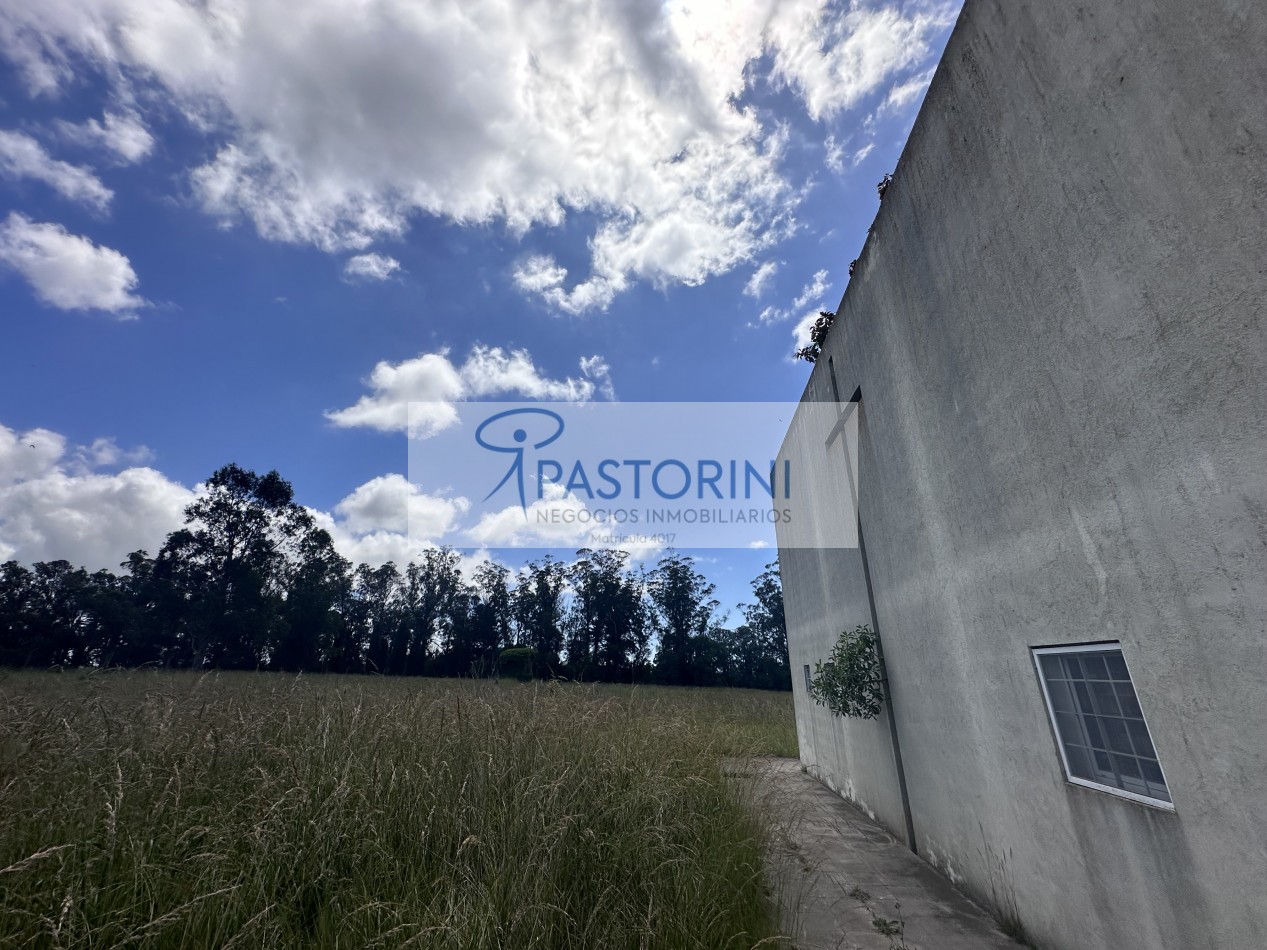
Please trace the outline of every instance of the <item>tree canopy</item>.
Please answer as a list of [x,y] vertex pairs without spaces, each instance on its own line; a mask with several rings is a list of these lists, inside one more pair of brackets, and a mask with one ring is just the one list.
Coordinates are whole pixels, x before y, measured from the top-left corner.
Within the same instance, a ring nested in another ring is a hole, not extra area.
[[65,561],[0,564],[0,666],[53,667],[142,666],[450,676],[496,676],[503,652],[514,649],[515,674],[593,680],[790,689],[781,583],[775,562],[753,581],[754,602],[738,606],[745,623],[727,630],[711,585],[690,557],[669,551],[650,569],[635,567],[625,551],[581,549],[570,564],[548,556],[516,571],[487,560],[464,576],[456,550],[427,547],[409,565],[355,566],[338,554],[330,536],[295,499],[292,486],[273,470],[261,476],[231,463],[212,474],[205,493],[186,508],[184,527],[170,534],[156,556],[132,551],[117,573],[80,569]]

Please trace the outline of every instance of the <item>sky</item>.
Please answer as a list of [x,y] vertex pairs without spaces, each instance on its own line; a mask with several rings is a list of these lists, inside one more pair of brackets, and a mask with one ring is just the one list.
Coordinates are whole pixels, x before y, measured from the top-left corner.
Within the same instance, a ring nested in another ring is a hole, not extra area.
[[[135,548],[156,552],[208,475],[230,461],[258,471],[279,470],[352,561],[409,560],[404,511],[444,541],[446,500],[406,480],[407,439],[396,407],[412,399],[616,399],[628,401],[796,401],[810,369],[790,356],[820,308],[834,311],[878,205],[875,183],[895,165],[960,6],[954,2],[478,0],[0,0],[0,557],[114,568]],[[735,604],[772,552],[698,552],[725,605]],[[487,551],[514,568],[524,552]]]

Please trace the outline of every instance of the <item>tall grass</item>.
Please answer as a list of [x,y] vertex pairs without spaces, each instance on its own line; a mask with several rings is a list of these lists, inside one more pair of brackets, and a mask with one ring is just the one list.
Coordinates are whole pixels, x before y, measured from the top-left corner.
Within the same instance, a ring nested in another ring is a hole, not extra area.
[[236,674],[109,673],[65,674],[0,673],[0,945],[43,947],[578,947],[742,948],[775,939],[774,902],[762,880],[763,820],[742,801],[745,790],[721,773],[725,756],[796,751],[790,696],[757,692]]

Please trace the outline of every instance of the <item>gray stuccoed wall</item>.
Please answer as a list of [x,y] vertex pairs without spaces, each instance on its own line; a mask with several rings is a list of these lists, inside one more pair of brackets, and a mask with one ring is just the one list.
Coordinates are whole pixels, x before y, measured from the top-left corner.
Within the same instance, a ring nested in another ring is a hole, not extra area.
[[[830,368],[845,399],[861,387],[861,512],[919,852],[966,890],[1020,921],[1039,947],[1129,950],[1267,947],[1267,197],[1267,9],[1261,0],[1084,4],[967,0],[804,397],[831,400]],[[799,734],[804,764],[905,838],[888,723],[835,720],[806,699],[802,665],[824,658],[839,631],[870,619],[857,551],[782,550]],[[1028,648],[1102,640],[1120,640],[1174,798],[1173,814],[1065,781]]]

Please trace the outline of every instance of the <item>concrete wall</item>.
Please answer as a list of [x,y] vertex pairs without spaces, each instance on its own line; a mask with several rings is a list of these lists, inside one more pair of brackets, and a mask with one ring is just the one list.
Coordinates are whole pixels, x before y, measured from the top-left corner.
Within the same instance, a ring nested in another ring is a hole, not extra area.
[[[823,400],[861,388],[861,514],[919,852],[969,892],[1019,919],[1039,947],[1129,950],[1267,947],[1267,161],[1267,8],[1260,0],[1085,4],[967,0],[804,397]],[[842,722],[806,700],[801,666],[824,657],[838,632],[870,618],[858,551],[781,550],[802,758],[824,781],[866,807],[903,840],[904,824],[887,722]],[[1175,803],[1171,813],[1066,782],[1028,648],[1120,639]]]

